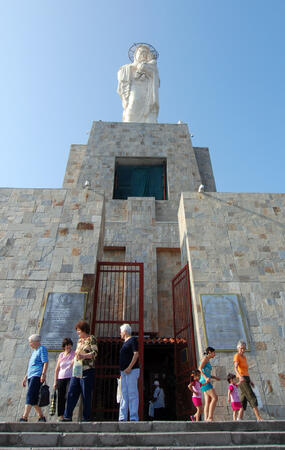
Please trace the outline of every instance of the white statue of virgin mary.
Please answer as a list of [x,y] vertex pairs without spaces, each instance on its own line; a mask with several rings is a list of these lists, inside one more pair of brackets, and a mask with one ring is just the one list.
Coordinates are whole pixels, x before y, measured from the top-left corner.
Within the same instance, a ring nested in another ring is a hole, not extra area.
[[[123,110],[123,122],[156,123],[159,110],[159,105],[158,90],[160,83],[156,60],[159,55],[154,48],[148,44],[142,43],[135,44],[130,48],[129,53],[130,58],[134,62],[121,67],[118,72],[118,87],[117,91],[122,100]],[[131,50],[134,49],[132,55]]]

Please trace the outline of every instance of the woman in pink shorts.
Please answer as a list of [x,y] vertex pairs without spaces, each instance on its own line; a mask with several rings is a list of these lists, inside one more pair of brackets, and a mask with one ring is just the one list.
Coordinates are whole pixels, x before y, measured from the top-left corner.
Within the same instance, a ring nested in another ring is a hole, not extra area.
[[229,383],[228,394],[228,401],[229,403],[230,401],[233,412],[233,420],[237,420],[237,416],[239,411],[242,407],[241,401],[239,396],[238,387],[237,387],[239,383],[236,383],[236,378],[235,374],[233,374],[229,373],[227,377],[228,383]]
[[190,382],[188,386],[189,389],[192,393],[192,401],[193,403],[196,408],[196,412],[194,416],[190,416],[191,421],[199,421],[201,415],[203,411],[202,398],[201,386],[202,386],[208,383],[201,383],[199,380],[201,376],[201,372],[197,369],[196,369],[191,372],[190,378]]

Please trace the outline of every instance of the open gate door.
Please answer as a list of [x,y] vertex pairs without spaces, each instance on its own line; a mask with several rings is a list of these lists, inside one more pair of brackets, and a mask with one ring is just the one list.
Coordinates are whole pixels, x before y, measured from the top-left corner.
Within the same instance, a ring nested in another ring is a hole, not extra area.
[[139,390],[139,418],[143,420],[143,354],[144,324],[143,320],[144,308],[144,267],[143,263],[119,262],[98,262],[95,287],[93,317],[91,330],[97,339],[99,352],[96,362],[94,399],[93,404],[93,413],[97,421],[118,421],[119,406],[116,400],[117,379],[120,375],[119,364],[119,354],[122,343],[120,336],[120,326],[124,323],[130,323],[134,335],[138,336],[140,375],[138,384]]
[[176,413],[178,421],[188,419],[194,410],[191,399],[192,395],[188,388],[190,377],[190,373],[196,366],[196,362],[195,345],[193,327],[191,298],[189,270],[188,264],[182,268],[172,280],[173,315],[174,333],[174,364],[176,379]]

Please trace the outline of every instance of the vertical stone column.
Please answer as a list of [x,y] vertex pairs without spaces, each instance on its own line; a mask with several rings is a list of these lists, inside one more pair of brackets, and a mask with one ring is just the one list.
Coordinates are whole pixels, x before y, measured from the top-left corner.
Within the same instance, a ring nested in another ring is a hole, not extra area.
[[156,252],[153,243],[153,235],[155,223],[155,198],[145,198],[131,197],[127,199],[128,205],[128,243],[126,249],[126,261],[144,262],[144,328],[146,332],[150,331],[154,332],[158,332],[158,320],[157,289],[157,275]]

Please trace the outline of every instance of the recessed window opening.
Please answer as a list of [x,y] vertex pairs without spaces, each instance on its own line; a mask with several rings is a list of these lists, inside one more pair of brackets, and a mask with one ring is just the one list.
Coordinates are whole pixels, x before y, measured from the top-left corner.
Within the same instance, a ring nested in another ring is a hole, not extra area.
[[129,197],[155,197],[156,200],[167,200],[167,188],[166,165],[166,158],[116,158],[115,169],[114,192],[113,198],[126,200]]

